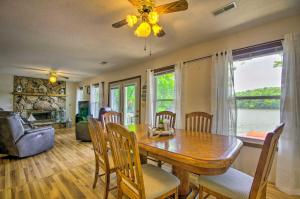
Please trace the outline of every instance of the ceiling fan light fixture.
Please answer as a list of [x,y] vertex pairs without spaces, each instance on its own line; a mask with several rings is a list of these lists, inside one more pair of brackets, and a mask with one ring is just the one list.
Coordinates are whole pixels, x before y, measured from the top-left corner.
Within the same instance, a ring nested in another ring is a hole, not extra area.
[[152,30],[154,35],[157,36],[160,32],[162,30],[162,26],[161,28],[158,24],[154,24],[153,26],[152,24]]
[[151,11],[148,15],[148,20],[150,24],[157,24],[159,21],[159,16],[157,12],[152,11],[152,13]]
[[147,38],[151,33],[151,28],[150,24],[144,21],[145,22],[143,22],[139,25],[135,31],[135,35],[139,37]]
[[126,17],[126,21],[129,27],[133,27],[137,22],[138,20],[136,16],[134,15],[129,15]]
[[55,75],[51,74],[49,78],[50,83],[56,83],[57,81],[57,77]]

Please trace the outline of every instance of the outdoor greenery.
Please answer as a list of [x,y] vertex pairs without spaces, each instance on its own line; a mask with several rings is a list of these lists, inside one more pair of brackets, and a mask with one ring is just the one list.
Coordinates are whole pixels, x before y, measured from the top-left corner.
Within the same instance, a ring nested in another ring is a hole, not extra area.
[[[247,99],[245,100],[237,100],[237,107],[241,109],[279,109],[280,107],[280,99]],[[254,96],[280,96],[281,92],[281,91],[280,87],[264,87],[266,88],[262,88],[251,90],[237,92],[236,95],[237,97]]]
[[173,72],[172,73],[168,73],[160,75],[155,76],[156,86],[156,112],[167,111],[165,110],[174,111],[175,85],[175,76]]

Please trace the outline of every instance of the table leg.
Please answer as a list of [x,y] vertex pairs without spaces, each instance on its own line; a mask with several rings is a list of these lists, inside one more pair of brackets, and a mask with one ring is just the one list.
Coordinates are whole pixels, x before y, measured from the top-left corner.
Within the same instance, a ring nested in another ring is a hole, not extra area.
[[172,167],[172,173],[179,178],[180,182],[180,184],[178,188],[178,192],[179,198],[186,198],[190,193],[191,189],[190,189],[189,172],[179,167],[173,166]]
[[142,154],[140,154],[141,165],[142,164],[147,164],[147,156]]

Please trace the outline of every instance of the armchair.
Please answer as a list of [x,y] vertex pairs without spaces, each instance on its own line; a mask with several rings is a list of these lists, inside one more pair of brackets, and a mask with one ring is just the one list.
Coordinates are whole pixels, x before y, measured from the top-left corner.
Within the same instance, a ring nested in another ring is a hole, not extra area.
[[53,147],[54,143],[54,130],[51,126],[47,127],[33,129],[31,128],[24,129],[21,120],[20,116],[16,113],[12,112],[2,111],[0,113],[0,153],[16,156],[21,158],[34,155],[48,150]]

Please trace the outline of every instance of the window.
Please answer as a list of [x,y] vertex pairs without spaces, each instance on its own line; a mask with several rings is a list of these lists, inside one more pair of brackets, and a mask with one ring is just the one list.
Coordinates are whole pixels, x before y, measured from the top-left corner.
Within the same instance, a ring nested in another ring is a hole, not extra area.
[[95,117],[98,117],[99,112],[100,100],[99,102],[100,98],[100,88],[99,84],[93,84],[91,87],[91,93],[90,97],[91,107],[91,113],[95,119]]
[[280,123],[280,106],[281,84],[282,57],[282,47],[280,42],[276,45],[272,45],[264,48],[256,49],[252,49],[252,53],[237,54],[239,55],[234,56],[234,76],[237,107],[237,136],[259,139],[263,140],[268,132],[274,129]]
[[174,70],[167,70],[169,71],[159,72],[161,73],[156,73],[154,78],[155,84],[155,102],[154,109],[156,112],[167,111],[175,112],[175,75]]
[[79,101],[83,100],[83,87],[79,87],[77,90],[77,101]]

